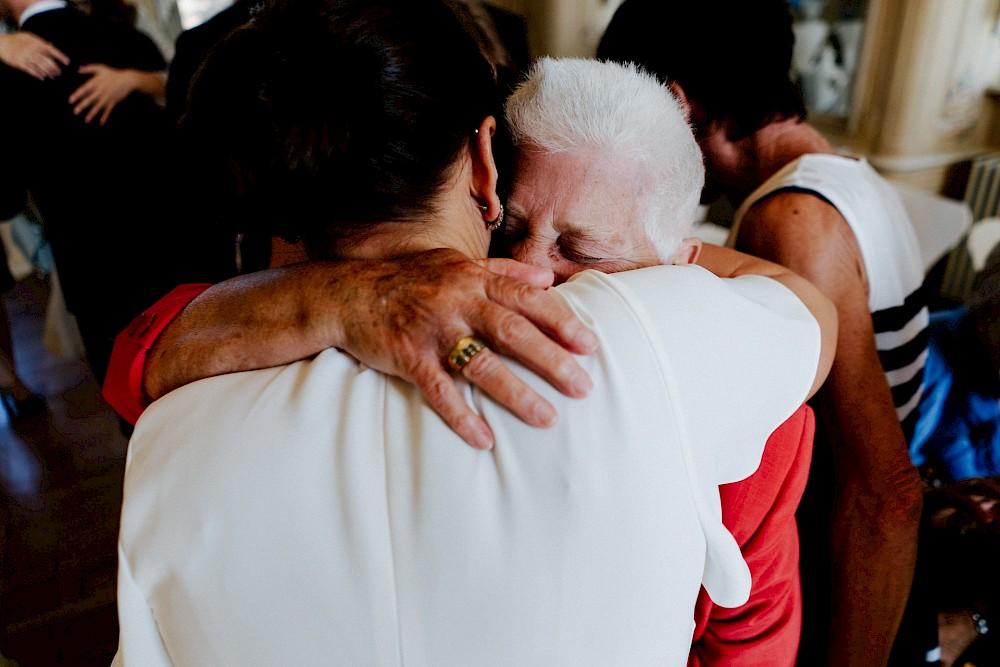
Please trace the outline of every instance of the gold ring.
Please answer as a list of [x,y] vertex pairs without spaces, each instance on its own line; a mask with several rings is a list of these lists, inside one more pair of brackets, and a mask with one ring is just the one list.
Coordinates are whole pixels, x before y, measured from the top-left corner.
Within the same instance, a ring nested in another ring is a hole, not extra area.
[[452,349],[447,358],[449,366],[457,372],[461,372],[464,367],[482,350],[487,346],[476,337],[468,336],[460,339]]

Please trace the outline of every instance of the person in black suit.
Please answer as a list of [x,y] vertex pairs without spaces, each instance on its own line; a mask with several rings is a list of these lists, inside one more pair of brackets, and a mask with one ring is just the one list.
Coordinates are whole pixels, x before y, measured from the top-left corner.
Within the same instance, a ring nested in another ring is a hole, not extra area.
[[8,66],[0,66],[0,90],[4,90],[4,104],[0,105],[0,125],[7,130],[4,158],[0,163],[0,220],[21,210],[30,191],[45,222],[45,235],[50,242],[68,309],[75,315],[94,376],[102,383],[115,335],[142,309],[185,276],[183,238],[171,232],[164,202],[168,162],[163,158],[171,139],[164,109],[148,96],[134,93],[116,105],[105,124],[86,122],[84,115],[76,115],[68,99],[89,77],[78,68],[95,62],[122,69],[163,70],[167,65],[151,40],[126,23],[91,17],[68,5],[34,0],[0,0],[0,6],[23,28],[52,43],[72,61],[57,77],[40,81]]
[[234,30],[248,22],[262,4],[257,0],[238,0],[233,4],[222,10],[201,24],[182,32],[176,40],[174,57],[171,61],[167,80],[166,105],[171,121],[175,123],[179,121],[186,107],[188,94],[195,75],[213,47]]
[[[204,151],[212,139],[193,135],[184,128],[183,118],[187,105],[188,93],[201,65],[215,46],[226,38],[231,32],[249,22],[253,15],[262,8],[263,0],[238,0],[201,24],[182,32],[176,40],[174,56],[170,64],[166,86],[166,110],[169,124],[176,129],[176,141],[172,146],[173,176],[180,180],[174,186],[177,191],[186,193],[186,207],[177,215],[199,230],[205,272],[203,280],[213,282],[244,272],[267,268],[270,260],[271,239],[269,234],[251,231],[253,226],[233,223],[233,218],[248,213],[233,210],[229,201],[218,194],[225,190],[217,184],[227,175],[207,172],[202,167],[210,163]],[[237,237],[234,230],[237,226],[250,229]]]

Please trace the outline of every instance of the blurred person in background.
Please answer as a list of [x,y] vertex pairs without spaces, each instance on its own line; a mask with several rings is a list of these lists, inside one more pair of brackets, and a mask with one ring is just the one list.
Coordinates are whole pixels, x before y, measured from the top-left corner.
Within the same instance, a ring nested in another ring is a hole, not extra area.
[[6,97],[0,115],[4,127],[17,129],[9,133],[0,173],[0,218],[7,218],[23,210],[29,190],[45,224],[45,235],[51,246],[68,310],[76,317],[90,366],[99,382],[103,381],[114,337],[144,305],[183,276],[188,242],[172,230],[176,223],[166,214],[167,150],[171,143],[163,109],[151,94],[125,90],[119,76],[163,71],[167,65],[153,43],[129,24],[128,15],[102,3],[85,13],[59,0],[0,0],[6,16],[23,31],[39,36],[69,59],[56,77],[40,79],[12,67],[0,66],[0,84]]

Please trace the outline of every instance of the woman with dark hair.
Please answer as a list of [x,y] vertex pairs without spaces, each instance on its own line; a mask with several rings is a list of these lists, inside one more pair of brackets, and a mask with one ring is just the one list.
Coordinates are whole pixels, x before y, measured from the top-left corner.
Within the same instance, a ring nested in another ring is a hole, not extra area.
[[[751,587],[746,566],[718,511],[718,484],[756,468],[767,436],[822,382],[835,325],[829,304],[799,277],[778,269],[773,279],[724,280],[697,266],[660,266],[608,275],[588,270],[546,294],[589,323],[602,345],[582,362],[595,384],[585,401],[558,395],[528,368],[514,368],[523,385],[545,393],[562,415],[558,426],[542,430],[526,425],[462,376],[492,355],[475,336],[460,332],[448,357],[450,384],[490,424],[497,442],[491,453],[460,446],[458,437],[414,388],[332,348],[297,364],[208,378],[177,389],[145,409],[129,445],[121,523],[118,596],[121,638],[116,664],[659,664],[684,665],[690,648],[694,603],[702,584],[720,604],[741,604]],[[289,0],[237,31],[210,57],[193,89],[188,124],[217,143],[246,211],[284,214],[283,234],[302,238],[314,258],[364,261],[430,252],[484,258],[502,212],[492,148],[498,105],[493,69],[444,0]],[[743,405],[764,376],[768,383],[768,402]],[[714,419],[700,419],[708,396],[725,406]],[[740,337],[727,325],[738,312]]]

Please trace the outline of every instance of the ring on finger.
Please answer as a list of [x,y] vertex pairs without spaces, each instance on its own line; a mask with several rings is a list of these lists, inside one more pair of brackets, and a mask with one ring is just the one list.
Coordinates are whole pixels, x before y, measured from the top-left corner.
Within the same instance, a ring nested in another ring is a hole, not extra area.
[[447,360],[450,367],[457,372],[461,372],[464,367],[480,352],[487,347],[480,339],[471,336],[467,336],[460,339],[453,347],[447,356]]

